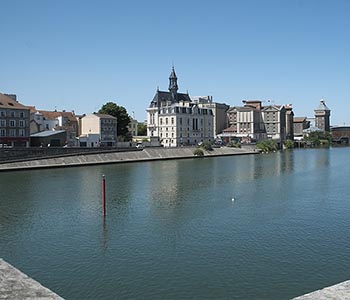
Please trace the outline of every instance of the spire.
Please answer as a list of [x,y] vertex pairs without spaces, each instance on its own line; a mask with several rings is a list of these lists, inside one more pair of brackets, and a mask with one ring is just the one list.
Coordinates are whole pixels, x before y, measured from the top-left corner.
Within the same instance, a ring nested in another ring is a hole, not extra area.
[[174,101],[175,100],[177,99],[177,91],[178,89],[177,78],[174,67],[173,65],[172,70],[172,71],[169,78],[169,88],[168,88],[172,95]]

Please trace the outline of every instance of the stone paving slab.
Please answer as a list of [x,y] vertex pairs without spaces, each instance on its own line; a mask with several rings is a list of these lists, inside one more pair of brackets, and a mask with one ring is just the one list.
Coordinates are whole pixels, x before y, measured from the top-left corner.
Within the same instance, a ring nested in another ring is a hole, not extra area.
[[18,270],[14,267],[6,262],[2,259],[0,259],[0,299],[27,300],[62,300],[64,299],[53,292],[43,286],[39,283]]
[[350,300],[350,280],[343,282],[323,289],[294,298],[291,300]]

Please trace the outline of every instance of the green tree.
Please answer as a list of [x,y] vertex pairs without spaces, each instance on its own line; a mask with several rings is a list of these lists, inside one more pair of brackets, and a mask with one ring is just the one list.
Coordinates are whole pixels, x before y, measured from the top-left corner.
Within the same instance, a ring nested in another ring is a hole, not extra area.
[[141,136],[146,136],[147,134],[147,126],[145,124],[139,123],[138,126],[138,135]]
[[310,132],[308,136],[304,137],[303,141],[311,142],[313,145],[318,146],[322,145],[329,146],[332,142],[332,137],[330,133],[328,132],[314,131],[316,132]]
[[128,114],[126,109],[122,106],[118,106],[116,103],[112,102],[107,102],[109,103],[104,104],[98,112],[99,113],[103,114],[107,114],[117,118],[117,134],[118,136],[127,137],[129,136],[128,126],[131,120],[130,116]]

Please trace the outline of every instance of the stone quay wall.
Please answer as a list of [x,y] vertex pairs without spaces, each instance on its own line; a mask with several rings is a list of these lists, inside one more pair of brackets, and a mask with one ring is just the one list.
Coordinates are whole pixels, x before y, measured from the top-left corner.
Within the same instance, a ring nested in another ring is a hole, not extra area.
[[[28,160],[10,161],[6,161],[0,162],[0,171],[5,171],[20,170],[42,168],[65,167],[76,166],[83,166],[99,164],[133,162],[157,160],[172,159],[197,158],[194,154],[194,147],[185,147],[183,148],[146,148],[142,150],[134,151],[126,151],[122,152],[118,151],[80,154],[76,154],[67,156],[54,157],[38,158]],[[225,147],[220,148],[214,148],[213,151],[204,151],[204,157],[231,155],[256,154],[260,152],[254,147],[231,148]]]

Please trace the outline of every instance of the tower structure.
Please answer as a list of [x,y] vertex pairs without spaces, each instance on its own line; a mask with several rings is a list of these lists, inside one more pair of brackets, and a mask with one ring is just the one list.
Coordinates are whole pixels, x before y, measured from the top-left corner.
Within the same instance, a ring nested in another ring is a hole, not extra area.
[[174,67],[172,67],[172,71],[169,77],[169,87],[168,89],[171,94],[172,100],[172,102],[176,102],[177,100],[177,93],[178,89],[177,78]]
[[315,114],[315,126],[325,132],[330,132],[330,114],[331,110],[327,107],[325,102],[322,98],[318,107],[318,108],[314,110]]

